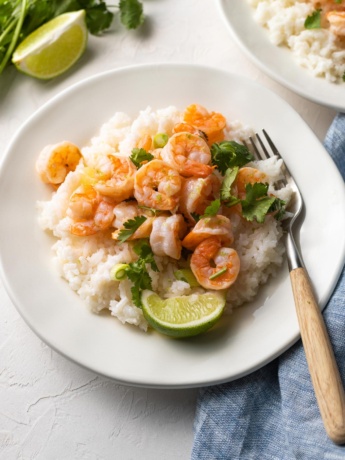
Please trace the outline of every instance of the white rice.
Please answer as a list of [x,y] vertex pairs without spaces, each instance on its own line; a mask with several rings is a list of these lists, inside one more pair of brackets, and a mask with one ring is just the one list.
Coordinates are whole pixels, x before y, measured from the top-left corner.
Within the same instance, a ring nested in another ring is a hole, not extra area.
[[254,18],[259,24],[267,29],[270,41],[278,46],[286,46],[291,50],[298,64],[302,67],[308,69],[313,76],[324,78],[331,82],[341,82],[345,71],[345,51],[344,46],[328,29],[305,29],[304,23],[307,17],[315,11],[315,7],[311,3],[300,0],[248,0],[254,11]]
[[[70,195],[79,184],[82,164],[73,172],[69,173],[65,181],[52,196],[51,200],[44,202],[38,202],[39,222],[43,229],[52,232],[57,239],[52,248],[55,262],[61,275],[95,314],[107,308],[120,322],[131,324],[146,330],[148,325],[140,309],[133,305],[131,298],[131,282],[127,280],[117,282],[110,279],[110,270],[116,263],[129,263],[137,259],[129,243],[116,245],[110,234],[98,234],[87,237],[78,237],[70,234],[68,230],[70,222],[66,212]],[[241,272],[236,282],[228,292],[228,311],[254,298],[261,284],[266,282],[269,276],[274,274],[283,261],[284,246],[281,240],[282,231],[279,223],[269,216],[263,224],[248,224],[239,219],[233,221],[235,237],[234,247],[238,251],[241,262]],[[102,126],[98,136],[92,138],[90,144],[82,149],[83,156],[90,165],[94,154],[114,152],[129,155],[137,140],[146,133],[166,132],[171,135],[173,126],[181,120],[181,112],[174,107],[154,111],[149,107],[132,120],[126,114],[118,113]],[[175,279],[174,273],[178,263],[172,259],[155,256],[155,260],[160,271],[155,272],[149,268],[153,290],[165,297],[203,292],[202,288],[191,288],[189,284]],[[282,199],[289,201],[291,194],[289,187],[275,192],[273,183],[281,177],[280,160],[273,158],[259,162],[254,162],[256,167],[266,172],[270,179],[269,192],[273,192]],[[226,138],[238,141],[246,140],[253,134],[252,130],[235,120],[225,128]]]

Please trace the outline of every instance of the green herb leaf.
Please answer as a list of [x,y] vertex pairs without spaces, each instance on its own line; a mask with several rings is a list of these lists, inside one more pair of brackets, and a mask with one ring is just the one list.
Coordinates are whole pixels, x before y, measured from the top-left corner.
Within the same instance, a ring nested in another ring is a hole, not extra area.
[[273,204],[276,198],[267,196],[268,184],[258,183],[254,184],[246,184],[246,198],[241,201],[242,209],[242,215],[249,221],[253,221],[255,217],[258,223],[263,223],[265,219],[266,215]]
[[242,214],[247,220],[252,221],[256,219],[258,223],[263,223],[267,214],[270,213],[274,213],[275,220],[281,220],[285,213],[285,202],[276,197],[267,195],[268,188],[268,184],[260,183],[246,184],[246,198],[241,201],[242,209]]
[[284,217],[286,210],[286,202],[276,197],[274,202],[272,204],[268,212],[273,213],[276,220],[280,220]]
[[152,289],[152,281],[147,269],[147,264],[149,264],[154,271],[159,271],[154,258],[152,250],[147,240],[139,240],[133,247],[134,250],[139,257],[137,261],[130,263],[126,270],[126,274],[129,280],[132,281],[133,285],[131,289],[133,303],[140,308],[142,307],[141,300],[141,294],[144,289]]
[[211,217],[217,215],[221,205],[220,199],[215,199],[217,200],[212,201],[210,205],[205,209],[203,217]]
[[144,216],[137,216],[133,219],[130,219],[124,223],[124,229],[121,229],[118,235],[118,241],[121,243],[125,242],[126,240],[130,238],[141,225],[145,222],[147,218]]
[[119,6],[120,10],[120,18],[123,25],[128,29],[135,29],[143,23],[144,19],[143,8],[142,3],[137,0],[120,0]]
[[236,178],[238,173],[239,167],[235,166],[237,167],[232,168],[228,168],[225,172],[224,178],[221,186],[220,193],[220,198],[223,203],[227,206],[230,207],[240,202],[240,199],[235,196],[231,194],[231,189],[234,182]]
[[130,157],[131,161],[135,164],[135,166],[139,169],[144,161],[151,161],[154,157],[154,156],[142,148],[134,148]]
[[234,141],[223,141],[221,142],[212,144],[211,149],[212,164],[216,166],[220,172],[224,175],[227,169],[236,166],[243,166],[254,159],[253,155],[250,152],[247,147]]
[[317,29],[321,28],[321,9],[318,9],[315,11],[310,15],[306,18],[304,25],[306,29]]

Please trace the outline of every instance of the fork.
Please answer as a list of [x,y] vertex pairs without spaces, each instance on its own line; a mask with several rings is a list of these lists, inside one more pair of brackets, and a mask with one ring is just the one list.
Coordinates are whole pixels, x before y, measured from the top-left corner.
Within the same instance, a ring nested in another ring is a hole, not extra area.
[[301,193],[293,177],[276,147],[265,130],[263,130],[265,141],[257,134],[249,139],[253,149],[255,158],[263,160],[275,156],[282,160],[282,170],[284,177],[283,183],[291,186],[293,193],[293,202],[290,210],[293,215],[283,221],[283,228],[286,234],[286,249],[289,272],[300,330],[301,337],[305,352],[310,374],[319,408],[326,432],[332,441],[337,444],[345,444],[345,394],[338,368],[325,324],[313,290],[311,282],[294,238],[293,233],[304,205]]

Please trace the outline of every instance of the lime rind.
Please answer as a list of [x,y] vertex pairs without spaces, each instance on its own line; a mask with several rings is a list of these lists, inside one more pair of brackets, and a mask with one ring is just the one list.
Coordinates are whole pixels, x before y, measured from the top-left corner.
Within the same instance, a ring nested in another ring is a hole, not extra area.
[[33,32],[20,43],[13,55],[12,61],[18,70],[26,74],[42,79],[49,79],[59,75],[67,70],[79,59],[84,52],[88,41],[88,33],[85,20],[85,10],[80,10],[76,12],[62,14],[40,27]]
[[181,296],[165,299],[161,299],[154,291],[145,290],[142,295],[143,312],[146,319],[153,328],[163,334],[179,338],[188,337],[198,335],[210,329],[218,321],[222,314],[225,306],[225,297],[222,293],[209,292],[202,294],[193,294],[189,296]]

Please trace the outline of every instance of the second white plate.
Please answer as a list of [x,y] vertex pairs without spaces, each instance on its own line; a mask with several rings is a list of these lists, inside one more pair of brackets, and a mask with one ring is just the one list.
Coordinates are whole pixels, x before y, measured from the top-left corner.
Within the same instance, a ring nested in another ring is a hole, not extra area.
[[294,59],[291,51],[286,48],[276,46],[270,42],[267,31],[255,21],[253,11],[247,0],[218,0],[219,7],[226,24],[230,31],[232,36],[249,58],[264,72],[272,78],[291,90],[303,97],[315,102],[342,112],[345,111],[345,84],[337,84],[331,83],[322,78],[318,78],[314,76],[307,70],[300,67]]

